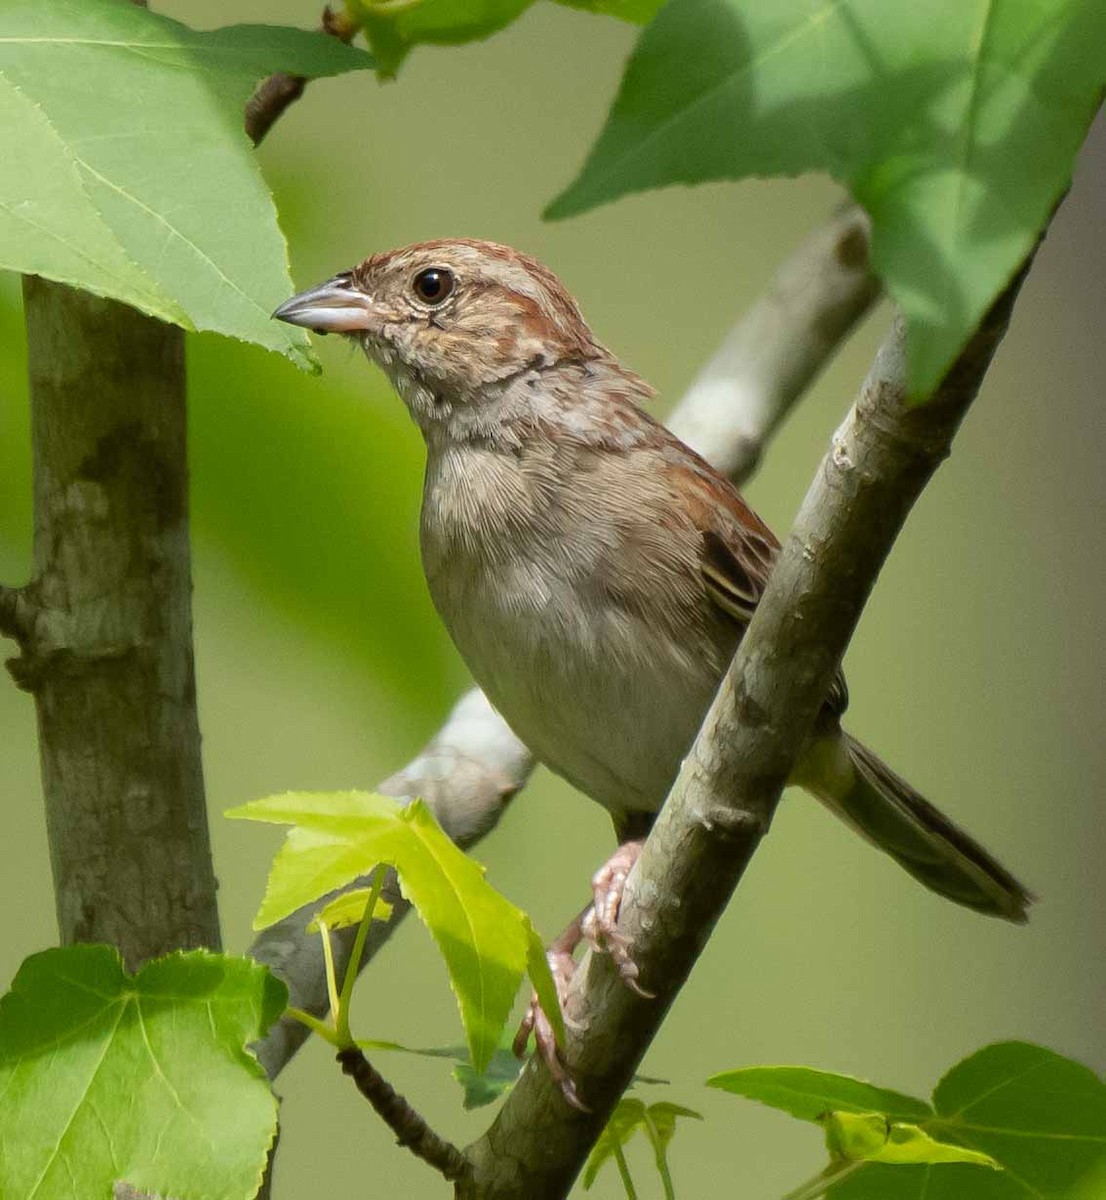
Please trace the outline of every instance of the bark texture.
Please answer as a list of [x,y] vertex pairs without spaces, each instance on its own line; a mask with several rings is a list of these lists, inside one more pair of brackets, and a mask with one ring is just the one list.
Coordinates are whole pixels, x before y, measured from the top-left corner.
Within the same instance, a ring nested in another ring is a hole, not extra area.
[[61,942],[106,942],[118,945],[129,968],[173,949],[220,944],[204,795],[191,637],[191,589],[188,526],[183,332],[121,304],[34,277],[24,278],[24,297],[29,355],[34,471],[34,576],[29,586],[7,594],[8,631],[17,637],[23,654],[8,665],[18,684],[34,695]]

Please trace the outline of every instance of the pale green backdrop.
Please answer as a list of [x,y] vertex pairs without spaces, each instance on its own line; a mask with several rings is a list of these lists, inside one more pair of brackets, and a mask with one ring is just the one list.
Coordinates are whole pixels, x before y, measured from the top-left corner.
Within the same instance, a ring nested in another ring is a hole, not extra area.
[[[1106,1069],[1103,786],[1106,781],[1103,416],[1106,291],[1106,128],[1099,122],[1075,183],[1034,269],[980,403],[889,562],[847,659],[854,704],[849,725],[999,853],[1042,897],[1028,929],[1007,928],[937,900],[801,796],[790,798],[647,1060],[648,1073],[672,1079],[665,1096],[701,1110],[708,1120],[681,1131],[671,1155],[681,1197],[773,1198],[816,1170],[822,1153],[815,1130],[700,1086],[711,1071],[754,1063],[805,1062],[925,1093],[946,1066],[991,1039],[1028,1037]],[[190,339],[197,652],[206,766],[226,943],[243,950],[277,832],[222,820],[222,809],[278,789],[369,786],[400,764],[432,733],[466,674],[434,617],[419,571],[415,537],[421,462],[419,438],[379,375],[334,338],[318,344],[326,374],[311,379],[275,357],[210,335]],[[472,48],[417,50],[394,85],[357,75],[312,85],[261,152],[284,218],[297,286],[309,285],[373,251],[450,233],[508,241],[547,260],[567,281],[602,338],[661,389],[662,413],[781,259],[840,198],[825,179],[727,184],[642,195],[561,225],[543,225],[538,212],[577,169],[614,92],[633,29],[541,3],[508,32]],[[281,1078],[284,1129],[277,1197],[445,1195],[441,1182],[395,1146],[320,1046],[311,1045]],[[604,814],[544,772],[479,851],[494,881],[551,935],[580,905],[589,873],[613,845]],[[31,703],[0,680],[0,788],[5,816],[0,983],[55,937]],[[888,321],[883,308],[867,322],[786,428],[750,492],[761,513],[783,533]],[[424,931],[412,920],[372,968],[357,1014],[362,1035],[426,1045],[457,1040],[455,1006]],[[10,275],[0,281],[0,579],[19,583],[29,568],[29,449],[18,285]],[[442,1131],[462,1142],[482,1129],[489,1112],[465,1115],[441,1065],[395,1058],[386,1068]],[[270,19],[310,24],[317,16],[308,0],[174,0],[157,8],[197,24]],[[632,1156],[643,1196],[660,1195],[640,1146]],[[619,1196],[613,1177],[592,1194]]]

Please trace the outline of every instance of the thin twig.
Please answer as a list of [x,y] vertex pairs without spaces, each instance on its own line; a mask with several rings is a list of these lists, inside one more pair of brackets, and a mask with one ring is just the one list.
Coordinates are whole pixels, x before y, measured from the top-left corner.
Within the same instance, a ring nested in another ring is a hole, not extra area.
[[[278,72],[263,80],[245,106],[244,123],[246,132],[255,146],[259,145],[282,114],[303,95],[308,79],[304,76]],[[324,10],[319,30],[347,44],[351,42],[360,27],[344,12],[336,13],[327,6]]]
[[468,1164],[460,1150],[434,1132],[410,1103],[389,1084],[369,1062],[360,1047],[350,1047],[339,1052],[337,1058],[344,1073],[351,1077],[361,1093],[395,1134],[399,1145],[408,1147],[412,1153],[432,1166],[449,1181],[458,1181],[468,1172]]

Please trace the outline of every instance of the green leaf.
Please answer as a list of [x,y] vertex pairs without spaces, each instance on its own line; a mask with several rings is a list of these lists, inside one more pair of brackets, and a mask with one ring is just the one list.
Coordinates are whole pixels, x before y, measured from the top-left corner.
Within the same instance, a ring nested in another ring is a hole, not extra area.
[[1044,1048],[1024,1042],[1006,1042],[988,1046],[955,1066],[938,1084],[933,1096],[938,1119],[926,1125],[930,1131],[990,1155],[1018,1180],[1041,1195],[1058,1195],[1075,1185],[1106,1159],[1106,1085],[1087,1067]]
[[831,1112],[823,1115],[821,1121],[826,1131],[826,1140],[831,1159],[895,1164],[950,1163],[968,1163],[999,1169],[999,1164],[987,1154],[933,1139],[917,1125],[901,1122],[890,1122],[883,1113]]
[[563,6],[600,15],[605,15],[636,24],[644,24],[651,21],[665,0],[557,0]]
[[847,187],[873,217],[872,262],[907,318],[909,391],[923,398],[935,387],[991,303],[1034,244],[1039,231],[1070,181],[1074,158],[1101,98],[1106,75],[1106,6],[1099,0],[952,0],[939,6],[863,0],[671,0],[640,36],[603,132],[575,181],[546,210],[551,219],[578,213],[630,192],[676,183],[827,171]]
[[258,800],[228,812],[226,816],[293,825],[274,862],[255,928],[262,928],[363,875],[380,862],[395,867],[404,896],[411,902],[442,952],[457,999],[475,1070],[483,1072],[495,1051],[524,971],[528,970],[559,1037],[563,1037],[563,1021],[545,954],[534,953],[535,936],[527,917],[486,882],[483,868],[452,844],[421,800],[404,806],[391,798],[362,792],[290,793]]
[[350,9],[368,38],[381,74],[390,77],[395,75],[406,56],[416,44],[457,44],[484,38],[510,24],[531,4],[533,0],[406,0],[398,3],[393,0],[350,0]]
[[632,1097],[623,1097],[617,1105],[602,1133],[596,1141],[587,1159],[583,1174],[584,1189],[589,1191],[600,1170],[630,1139],[643,1125],[646,1106],[642,1100]]
[[242,126],[243,107],[258,80],[278,69],[312,77],[372,66],[369,55],[320,34],[280,27],[240,26],[200,33],[138,5],[114,0],[11,0],[0,7],[0,186],[0,268],[36,274],[120,300],[187,329],[215,330],[310,362],[305,332],[269,319],[273,307],[293,291],[275,209]]
[[594,1145],[585,1165],[583,1180],[585,1191],[590,1189],[603,1165],[618,1153],[639,1129],[645,1133],[653,1149],[658,1171],[670,1188],[667,1163],[667,1149],[675,1135],[677,1118],[682,1117],[702,1120],[701,1114],[683,1106],[669,1102],[659,1102],[649,1105],[634,1097],[622,1097],[602,1133]]
[[108,946],[83,945],[45,951],[26,960],[0,1003],[0,1119],[4,1151],[0,1158],[0,1196],[49,1200],[111,1200],[115,1181],[181,1200],[246,1200],[256,1194],[276,1126],[276,1105],[264,1073],[245,1045],[263,1036],[287,1003],[286,988],[254,961],[198,951],[174,954],[148,963],[133,978],[125,972],[116,950]]
[[[716,1075],[707,1083],[776,1107],[802,1119],[825,1123],[831,1153],[838,1162],[869,1160],[855,1172],[832,1171],[792,1195],[815,1196],[825,1192],[836,1200],[1019,1200],[1090,1200],[1099,1181],[1106,1179],[1106,1085],[1090,1069],[1039,1046],[1019,1041],[990,1045],[953,1067],[935,1088],[932,1107],[919,1100],[846,1077],[799,1067],[750,1068]],[[979,1171],[978,1165],[998,1165],[1002,1173]]]
[[827,1112],[869,1113],[879,1111],[894,1119],[915,1121],[932,1116],[932,1108],[924,1101],[847,1076],[803,1067],[781,1066],[766,1066],[740,1069],[716,1074],[706,1084],[782,1110],[800,1119],[816,1122]]
[[[372,891],[370,887],[362,887],[347,890],[325,905],[306,926],[307,932],[316,933],[320,931],[320,922],[324,922],[331,929],[338,929],[359,924],[363,917]],[[390,919],[392,912],[392,906],[382,899],[378,899],[372,920],[386,921]]]
[[500,1043],[483,1072],[479,1072],[473,1067],[468,1048],[461,1046],[430,1048],[414,1048],[387,1041],[361,1041],[357,1044],[366,1050],[395,1051],[425,1057],[453,1060],[452,1076],[461,1086],[463,1094],[463,1107],[467,1110],[479,1108],[496,1101],[513,1086],[519,1076],[523,1064],[510,1051],[511,1038],[501,1038]]

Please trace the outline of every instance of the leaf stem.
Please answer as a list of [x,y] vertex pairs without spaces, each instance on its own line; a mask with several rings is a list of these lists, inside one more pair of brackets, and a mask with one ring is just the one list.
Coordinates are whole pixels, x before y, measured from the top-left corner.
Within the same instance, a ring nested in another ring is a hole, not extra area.
[[317,920],[322,944],[327,990],[331,1015],[335,1016],[339,1010],[339,992],[337,983],[332,944],[330,938],[330,928],[324,919],[320,916]]
[[301,1009],[290,1005],[285,1011],[286,1015],[302,1023],[312,1031],[337,1048],[339,1045],[334,1030],[322,1020]]
[[371,891],[354,939],[337,1004],[333,1007],[337,1045],[341,1048],[356,1047],[350,1028],[350,1007],[352,991],[357,978],[367,937],[382,890],[386,876],[386,864],[380,864],[373,870]]
[[627,1161],[621,1145],[615,1145],[613,1153],[628,1200],[639,1200],[629,1170]]
[[667,1160],[666,1148],[650,1115],[648,1108],[644,1108],[642,1115],[654,1150],[655,1164],[663,1185],[665,1200],[676,1200],[674,1186]]
[[827,1165],[825,1169],[782,1198],[782,1200],[815,1200],[824,1195],[829,1188],[850,1176],[866,1164],[864,1160],[838,1160]]

